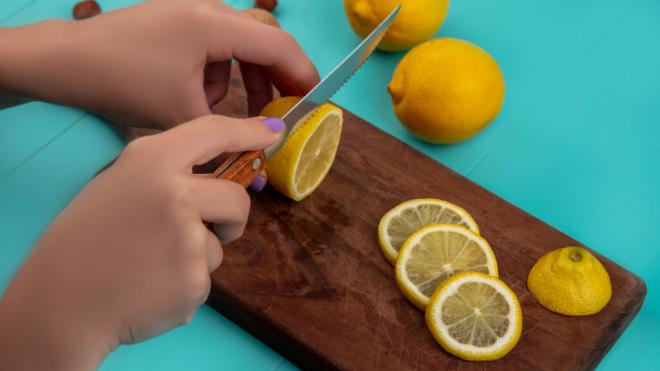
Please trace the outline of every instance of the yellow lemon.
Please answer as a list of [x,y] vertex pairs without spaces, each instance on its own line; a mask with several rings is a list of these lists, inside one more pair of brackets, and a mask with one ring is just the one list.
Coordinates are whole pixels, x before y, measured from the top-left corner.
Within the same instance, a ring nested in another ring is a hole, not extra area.
[[518,298],[506,284],[496,277],[476,272],[457,273],[441,283],[433,294],[426,312],[426,322],[434,337],[443,348],[450,353],[465,360],[474,361],[496,360],[506,355],[519,341],[522,330],[522,313]]
[[[343,121],[343,111],[332,104],[326,103],[302,119],[297,123],[281,148],[269,159],[266,169],[269,184],[286,196],[296,201],[300,201],[312,193],[321,183],[332,166],[339,143]],[[260,116],[281,117],[301,99],[298,97],[283,97],[270,103],[260,112]]]
[[494,276],[498,275],[497,262],[490,246],[486,240],[474,232],[462,226],[449,224],[433,224],[422,228],[410,236],[404,243],[399,253],[395,268],[395,278],[400,288],[406,297],[420,309],[425,310],[431,296],[439,283],[456,273],[468,271],[486,273]]
[[421,228],[431,224],[453,224],[463,226],[479,234],[478,226],[470,214],[458,205],[443,200],[427,198],[428,199],[412,199],[398,205],[386,213],[379,222],[378,231],[379,244],[384,255],[390,263],[395,264],[401,247],[406,239],[414,232]]
[[499,113],[504,102],[505,86],[503,76],[495,60],[486,52],[477,46],[466,41],[450,38],[439,38],[427,42],[416,47],[406,54],[397,67],[388,86],[395,113],[404,126],[421,139],[434,143],[456,143],[472,137],[488,125]]
[[344,0],[344,6],[349,22],[355,33],[361,37],[365,37],[398,5],[402,5],[401,10],[391,25],[378,46],[379,49],[387,51],[398,51],[411,48],[432,37],[438,30],[446,18],[450,0]]
[[612,293],[610,278],[602,264],[588,251],[581,247],[569,246],[547,253],[538,260],[529,272],[527,283],[529,290],[537,301],[543,306],[551,311],[566,315],[576,316],[593,314],[599,312],[610,300]]
[[303,98],[296,96],[287,96],[278,98],[270,102],[261,110],[259,115],[265,117],[276,117],[280,118],[286,114],[295,104],[299,102]]

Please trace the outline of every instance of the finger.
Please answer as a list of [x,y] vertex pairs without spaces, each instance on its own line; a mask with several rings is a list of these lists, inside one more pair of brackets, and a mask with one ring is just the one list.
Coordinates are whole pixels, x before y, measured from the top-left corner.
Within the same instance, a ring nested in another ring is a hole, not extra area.
[[227,60],[208,64],[205,69],[204,76],[204,88],[206,95],[208,105],[213,106],[227,95],[231,71],[231,61]]
[[277,69],[265,67],[265,69],[269,79],[272,83],[277,89],[281,96],[304,96],[308,91],[302,91],[291,82],[280,72]]
[[206,222],[213,223],[214,230],[217,234],[222,244],[230,243],[241,236],[245,228],[249,214],[250,204],[250,198],[244,188],[237,183],[225,180],[221,180],[206,178],[191,178],[194,192],[196,196],[196,202],[200,217]]
[[262,191],[265,187],[267,183],[267,174],[265,170],[262,170],[258,176],[253,180],[249,187],[252,190],[258,192]]
[[208,268],[209,273],[213,272],[221,265],[223,258],[223,249],[221,244],[218,238],[214,233],[209,230],[208,233],[207,256]]
[[284,129],[284,123],[278,119],[261,119],[257,118],[241,119],[218,115],[210,115],[196,119],[173,128],[154,137],[158,144],[162,148],[163,160],[175,166],[190,170],[192,166],[204,163],[225,152],[238,152],[262,149],[274,143],[278,137],[276,133]]
[[252,63],[244,62],[240,62],[240,69],[245,89],[247,94],[248,106],[248,116],[254,116],[258,115],[262,108],[273,99],[273,89],[267,74],[260,66]]
[[200,87],[193,90],[189,96],[190,102],[187,106],[187,109],[182,116],[170,121],[165,127],[165,129],[177,126],[188,121],[207,116],[212,114],[206,93],[202,81],[198,86]]
[[209,40],[208,55],[211,60],[225,60],[233,57],[242,61],[267,66],[269,70],[275,71],[280,74],[298,90],[302,92],[307,92],[319,82],[319,75],[313,64],[293,37],[287,32],[277,28],[268,26],[247,18],[234,16],[226,16],[219,12],[215,21],[211,22]]

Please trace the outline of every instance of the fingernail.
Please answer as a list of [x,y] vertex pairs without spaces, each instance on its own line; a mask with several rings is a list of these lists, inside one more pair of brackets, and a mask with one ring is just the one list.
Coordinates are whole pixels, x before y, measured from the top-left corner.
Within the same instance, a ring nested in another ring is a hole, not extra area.
[[266,118],[262,119],[262,120],[269,129],[274,133],[278,133],[284,129],[285,125],[284,121],[278,118],[268,117],[270,118]]
[[251,189],[258,192],[263,190],[265,187],[266,183],[267,183],[265,178],[261,176],[257,176],[252,182],[250,185],[250,189]]

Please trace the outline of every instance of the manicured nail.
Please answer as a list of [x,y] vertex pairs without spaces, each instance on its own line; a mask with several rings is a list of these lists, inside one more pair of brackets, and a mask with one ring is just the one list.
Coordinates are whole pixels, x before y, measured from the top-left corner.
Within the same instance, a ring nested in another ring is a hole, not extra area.
[[258,192],[263,190],[265,188],[266,184],[267,183],[265,178],[261,176],[257,176],[252,182],[250,185],[250,189],[251,189]]
[[278,133],[284,129],[285,125],[284,121],[278,118],[268,117],[270,118],[263,118],[262,120],[269,129],[274,133]]

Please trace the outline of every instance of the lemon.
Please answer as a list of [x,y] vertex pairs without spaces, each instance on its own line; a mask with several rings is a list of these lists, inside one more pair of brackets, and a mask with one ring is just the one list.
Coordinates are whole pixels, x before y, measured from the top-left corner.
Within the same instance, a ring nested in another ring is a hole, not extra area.
[[466,272],[454,275],[441,283],[431,298],[426,314],[427,325],[438,343],[448,352],[465,360],[474,361],[496,360],[506,355],[517,343],[520,338],[522,329],[522,314],[518,298],[508,286],[498,278],[477,272]]
[[398,51],[410,48],[432,37],[438,30],[446,18],[450,0],[344,0],[344,6],[349,22],[355,33],[362,37],[366,37],[397,5],[401,4],[402,8],[377,47],[386,51]]
[[397,67],[388,86],[395,113],[404,126],[421,139],[434,143],[456,143],[470,138],[486,127],[499,113],[504,102],[505,86],[503,76],[495,60],[486,52],[477,46],[466,41],[450,38],[439,38],[427,42],[416,47],[406,54]]
[[381,219],[378,228],[378,236],[381,249],[383,253],[390,263],[395,264],[402,244],[415,231],[425,226],[432,224],[454,224],[463,226],[468,228],[476,233],[479,233],[478,226],[470,214],[462,208],[450,202],[436,199],[426,198],[428,199],[415,199],[409,200],[398,205],[386,213]]
[[458,272],[473,271],[486,273],[494,276],[498,275],[497,262],[490,246],[487,241],[477,234],[462,226],[447,224],[433,224],[422,228],[410,236],[404,243],[400,251],[395,268],[396,281],[406,297],[418,307],[424,311],[431,296],[439,283]]
[[270,102],[260,111],[259,115],[265,117],[276,117],[280,118],[284,116],[295,104],[299,102],[302,98],[297,96],[287,96],[278,98]]
[[[312,193],[321,183],[332,166],[339,143],[343,121],[343,115],[342,110],[332,104],[326,103],[302,119],[297,123],[281,148],[269,159],[266,169],[269,183],[277,190],[286,196],[296,201],[300,201]],[[300,97],[284,97],[270,103],[260,112],[260,116],[281,117],[294,105],[299,101]]]
[[527,283],[529,290],[535,299],[543,306],[551,311],[566,315],[577,316],[594,314],[600,311],[610,301],[612,290],[609,275],[601,263],[585,248],[569,246],[547,253],[538,260],[529,272]]

